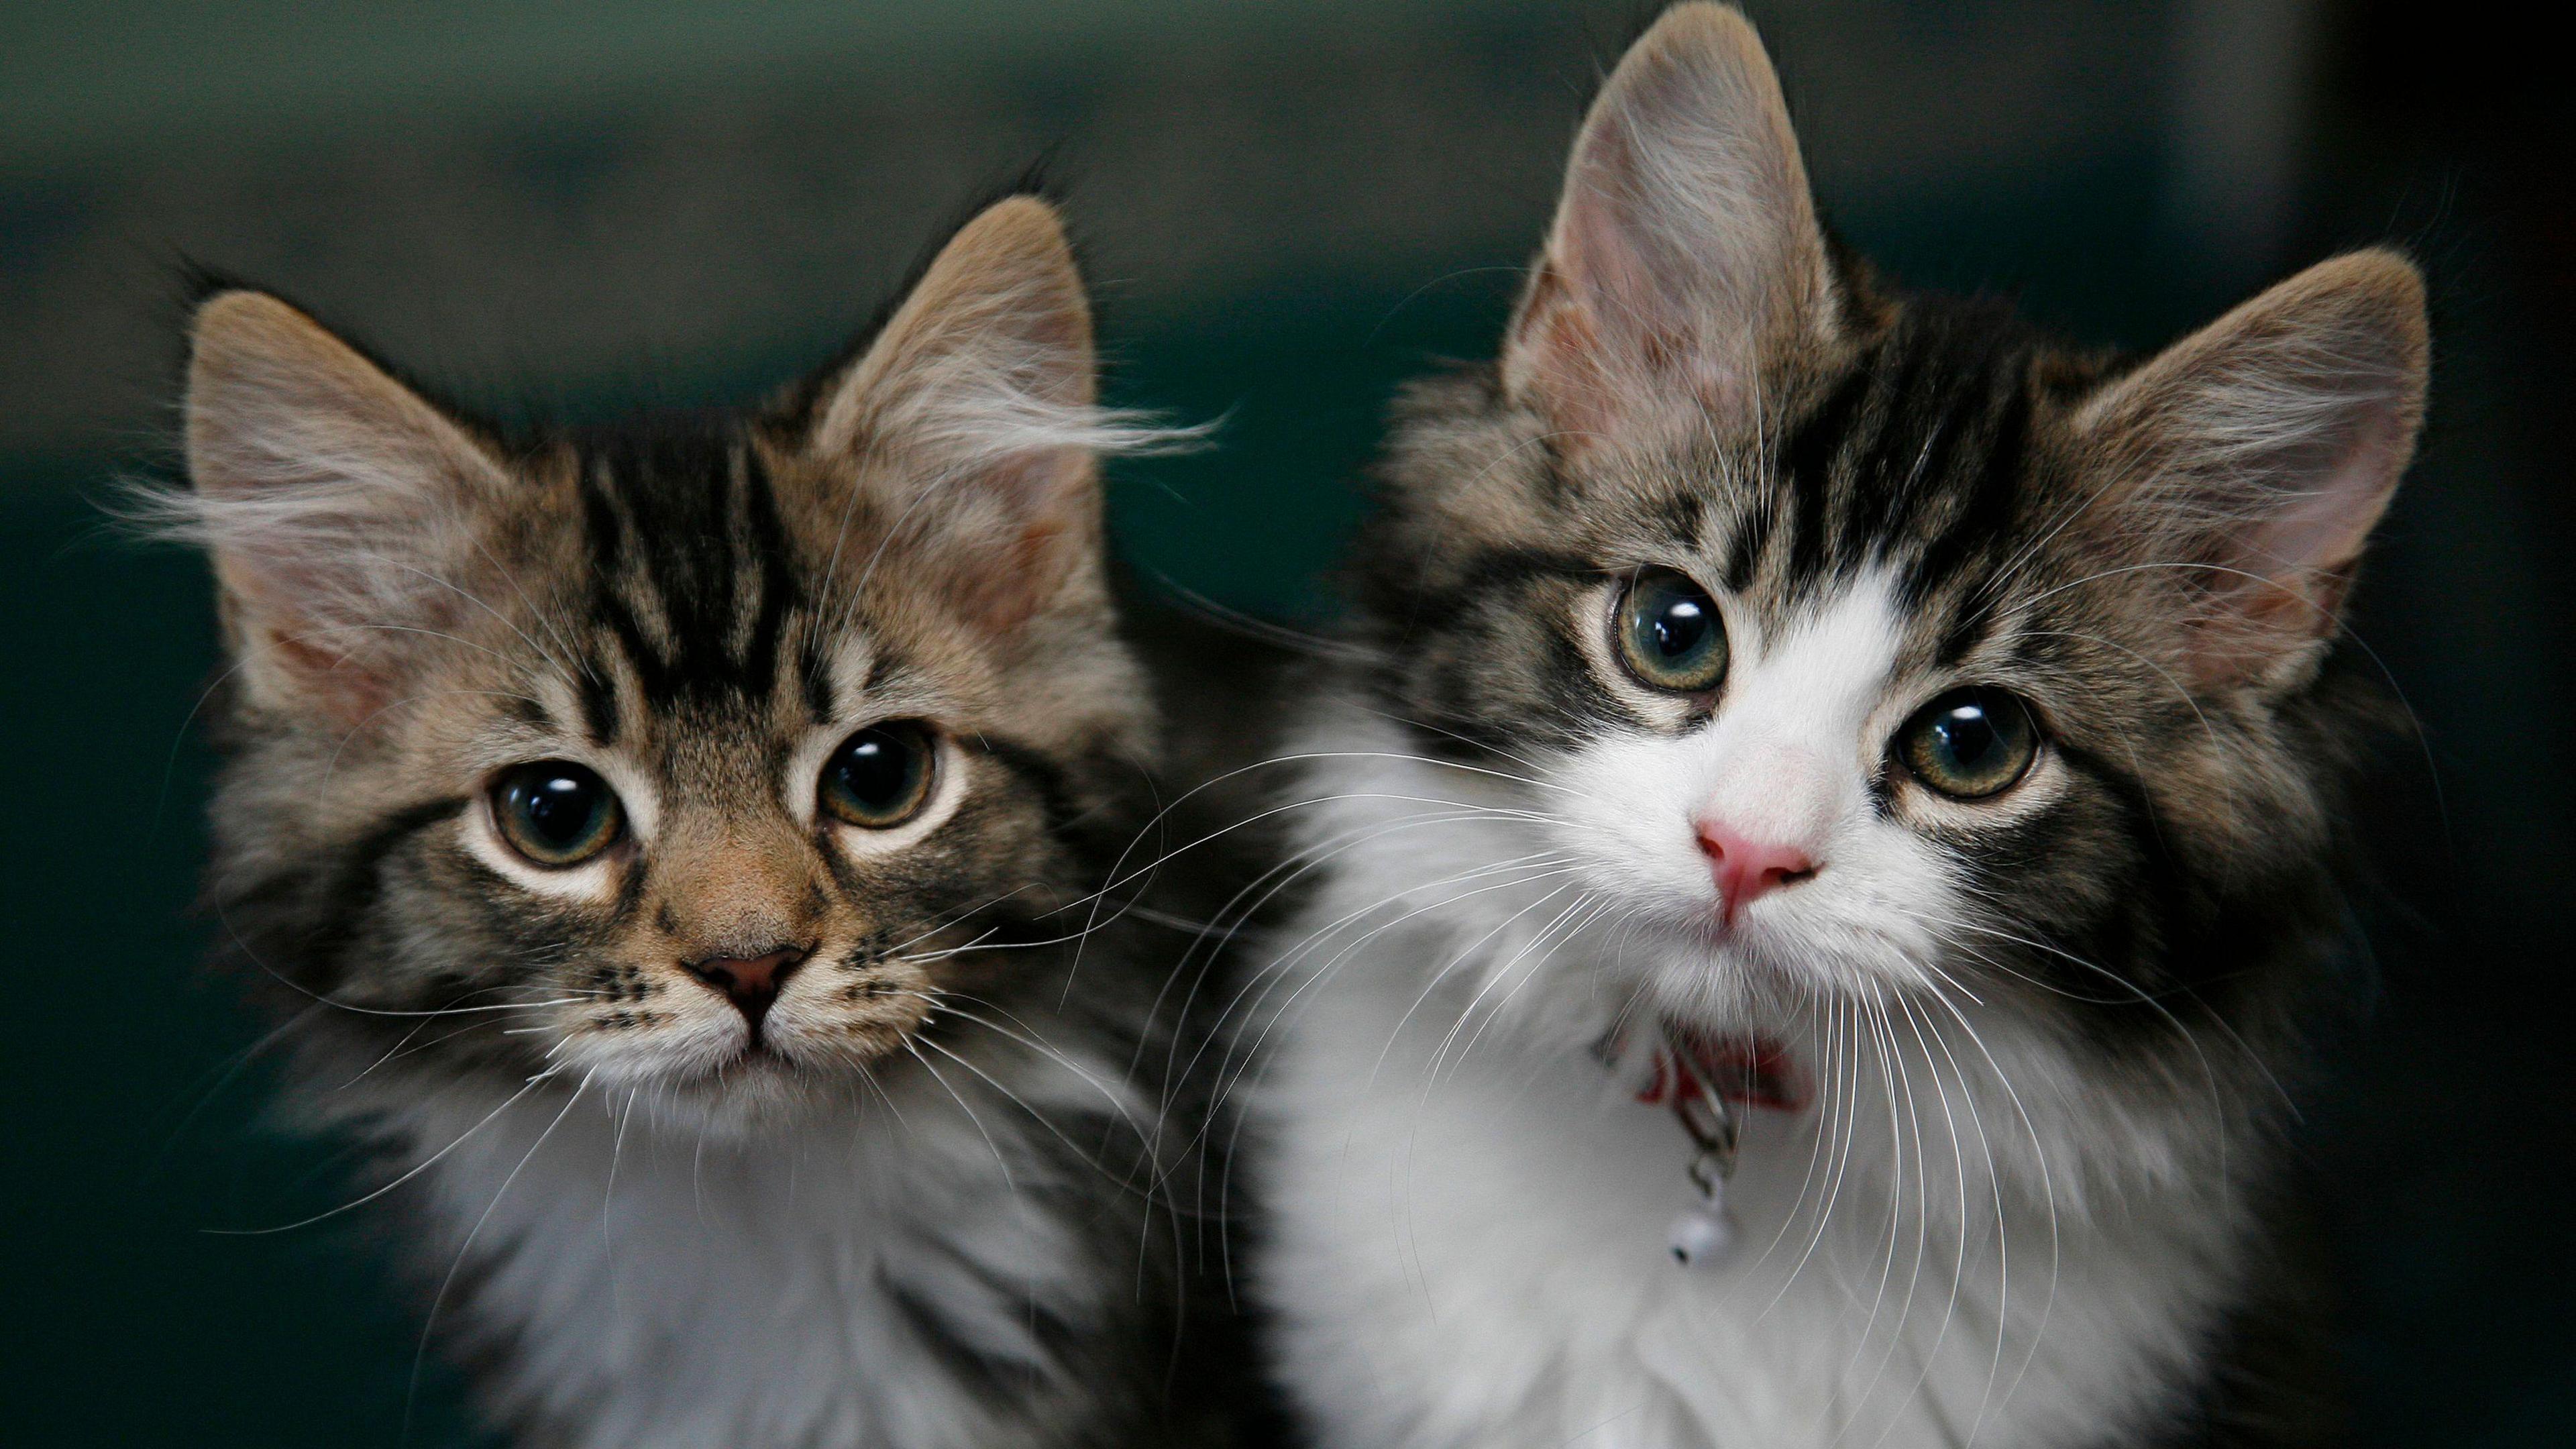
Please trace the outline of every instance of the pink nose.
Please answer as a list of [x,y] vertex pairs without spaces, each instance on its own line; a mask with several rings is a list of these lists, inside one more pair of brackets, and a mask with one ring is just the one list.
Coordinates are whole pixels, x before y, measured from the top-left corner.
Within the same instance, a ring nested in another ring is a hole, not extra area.
[[1720,896],[1723,919],[1730,923],[1754,899],[1778,887],[1802,881],[1814,875],[1819,867],[1806,852],[1795,846],[1758,842],[1715,820],[1703,820],[1696,826],[1699,843],[1710,864]]
[[787,946],[753,957],[717,957],[683,964],[689,973],[725,995],[750,1023],[756,1039],[763,1020],[784,982],[808,954],[803,947]]

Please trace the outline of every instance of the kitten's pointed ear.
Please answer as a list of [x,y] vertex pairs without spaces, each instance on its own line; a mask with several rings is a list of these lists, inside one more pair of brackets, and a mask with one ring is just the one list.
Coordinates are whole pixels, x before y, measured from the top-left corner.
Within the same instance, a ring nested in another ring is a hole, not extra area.
[[448,571],[468,551],[477,511],[503,488],[504,470],[486,444],[297,309],[267,294],[235,289],[201,303],[192,326],[185,409],[185,443],[192,493],[165,501],[165,521],[209,546],[246,684],[254,701],[350,726],[361,722],[388,702],[407,655],[456,611],[458,586]]
[[920,541],[949,578],[949,596],[982,624],[1005,629],[1070,598],[1097,599],[1101,591],[1102,511],[1097,456],[1146,446],[1152,433],[1097,405],[1091,315],[1084,286],[1055,209],[1037,198],[1015,195],[978,214],[946,245],[864,355],[824,387],[814,408],[810,448],[828,463],[856,467],[875,486],[892,492],[890,515],[900,536]]
[[1756,424],[1763,368],[1836,328],[1831,273],[1805,170],[1775,73],[1750,24],[1733,9],[1690,3],[1671,10],[1629,49],[1592,108],[1575,143],[1562,200],[1541,260],[1514,319],[1503,355],[1504,388],[1515,400],[1540,408],[1573,447],[1665,422],[1747,431]]
[[2177,344],[2087,402],[2077,420],[2097,465],[2113,480],[2108,499],[2117,530],[2153,550],[2152,564],[2179,564],[2201,643],[2191,662],[2205,684],[2247,679],[2286,682],[2304,674],[2335,627],[2362,549],[2411,460],[2424,406],[2429,348],[2424,286],[2416,268],[2394,252],[2373,249],[2332,259],[2276,286]]

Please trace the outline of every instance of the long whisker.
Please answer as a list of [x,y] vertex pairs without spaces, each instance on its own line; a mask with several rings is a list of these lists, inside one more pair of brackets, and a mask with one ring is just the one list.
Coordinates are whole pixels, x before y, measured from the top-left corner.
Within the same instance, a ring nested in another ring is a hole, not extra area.
[[[1542,856],[1533,855],[1489,865],[1415,886],[1350,912],[1312,932],[1295,947],[1256,974],[1218,1011],[1218,1023],[1231,1020],[1247,994],[1259,988],[1265,995],[1282,972],[1323,937],[1411,893],[1438,890],[1452,884],[1494,873],[1523,869]],[[1417,817],[1354,831],[1331,849],[1311,855],[1271,888],[1271,894],[1286,887],[1297,876],[1318,869],[1343,852],[1399,831],[1430,822]],[[1190,1073],[1206,1050],[1205,1045],[1181,1071]]]
[[[1591,892],[1571,883],[1544,897],[1540,905],[1569,889],[1577,891],[1575,897],[1505,961],[1488,967],[1483,973],[1487,979],[1464,1007],[1438,1044],[1425,1070],[1424,1099],[1436,1086],[1441,1067],[1469,1020],[1478,1019],[1486,998],[1524,962],[1551,949],[1550,940],[1566,922],[1587,911],[1595,899]],[[1492,1013],[1482,1013],[1479,1026],[1469,1041],[1469,1048],[1493,1019]],[[1516,984],[1506,989],[1506,999],[1520,987]],[[1523,974],[1519,982],[1525,984],[1530,975]],[[1515,921],[1532,907],[1514,915]]]
[[[2046,1197],[2050,1248],[2049,1289],[2021,1362],[2000,1398],[2008,1403],[2035,1359],[2051,1316],[2061,1276],[2062,1240],[2054,1178],[2047,1148],[2021,1095],[1964,1012],[1941,990],[1935,989],[1929,998],[1947,1010],[1985,1061],[1997,1084],[2004,1090],[2030,1140]],[[1969,1437],[1972,1443],[1980,1432],[1990,1406],[1982,1403]],[[1999,1323],[2009,1321],[2008,1311],[1999,1305]],[[2008,1304],[2008,1287],[2005,1295],[1999,1295],[1999,1304]],[[2006,1270],[1999,1268],[2000,1281],[2008,1285],[2009,1279],[2000,1277]],[[1999,1233],[1999,1245],[2008,1239]]]
[[1015,1175],[1011,1171],[1009,1159],[973,1107],[957,1089],[920,1050],[917,1038],[908,1037],[903,1040],[904,1048],[923,1068],[961,1110],[983,1140],[994,1160],[1007,1192],[1016,1201],[1023,1201]]
[[533,652],[567,673],[574,672],[566,661],[528,634],[504,614],[478,595],[439,575],[400,558],[378,553],[372,560],[392,570],[414,575],[455,594],[503,625]]
[[1410,1022],[1459,966],[1472,959],[1492,940],[1528,914],[1543,908],[1572,886],[1561,886],[1504,917],[1477,937],[1450,954],[1447,959],[1428,973],[1425,983],[1412,1002],[1390,1030],[1387,1041],[1373,1065],[1366,1084],[1373,1088],[1395,1045]]
[[587,1075],[566,1099],[563,1106],[504,1179],[459,1246],[455,1257],[431,1301],[413,1361],[401,1436],[406,1441],[417,1396],[421,1373],[443,1303],[483,1227],[521,1174],[577,1104],[592,1082]]
[[[1564,872],[1561,867],[1516,865],[1507,867],[1486,867],[1440,882],[1436,886],[1510,873],[1514,878],[1421,906],[1371,928],[1318,966],[1301,973],[1304,978],[1292,991],[1281,1013],[1315,983],[1379,935],[1470,897],[1529,883],[1531,879]],[[1422,887],[1408,887],[1403,893],[1352,912],[1312,935],[1264,974],[1274,986],[1289,975],[1284,968],[1318,944],[1333,930],[1366,917],[1396,900],[1419,892]],[[1257,1055],[1282,1015],[1275,1013],[1241,1055],[1248,1060]]]
[[308,1003],[243,1050],[231,1054],[214,1068],[199,1076],[183,1095],[195,1096],[195,1100],[172,1129],[155,1156],[156,1170],[202,1115],[258,1057],[303,1025],[318,1008]]
[[[1077,1157],[1090,1162],[1095,1168],[1102,1167],[1081,1145],[1073,1141],[1051,1117],[969,1059],[929,1036],[916,1036],[911,1040],[945,1057],[981,1080],[1002,1098],[1023,1111]],[[1122,1119],[1132,1128],[1137,1124],[1121,1110]],[[1120,1186],[1132,1189],[1132,1185],[1121,1182]],[[1102,1168],[1104,1177],[1111,1176]]]
[[257,1229],[203,1229],[209,1235],[232,1236],[266,1236],[298,1230],[350,1211],[396,1190],[434,1165],[518,1102],[556,1075],[561,1067],[550,1067],[531,1076],[519,1089],[449,1143],[390,1181],[356,1199],[297,1221],[273,1227]]
[[[1141,1133],[1146,1129],[1132,1115],[1126,1097],[1011,1013],[980,998],[952,992],[926,992],[906,990],[894,994],[918,997],[946,1015],[964,1020],[1037,1053],[1067,1071],[1098,1094],[1124,1124]],[[964,1008],[960,1003],[974,1003],[1010,1020],[1018,1029]],[[1036,1109],[1023,1102],[1019,1104],[1036,1116]]]
[[[1441,909],[1475,895],[1519,886],[1528,882],[1518,878],[1483,886],[1423,907],[1371,929],[1331,959],[1301,974],[1303,978],[1276,1011],[1267,1011],[1260,1033],[1237,1050],[1246,1066],[1258,1060],[1261,1064],[1254,1086],[1265,1077],[1271,1060],[1263,1052],[1270,1034],[1294,1011],[1305,992],[1378,934],[1431,911]],[[1219,1188],[1219,1216],[1230,1218],[1231,1168],[1239,1156],[1240,1136],[1249,1113],[1236,1113],[1224,1157],[1229,1167]],[[1212,1099],[1221,1103],[1243,1087],[1241,1069],[1228,1082],[1222,1072]],[[1287,973],[1274,971],[1254,1009],[1260,1010],[1269,993]],[[1487,872],[1468,872],[1470,878]],[[1231,1271],[1229,1247],[1227,1269]]]

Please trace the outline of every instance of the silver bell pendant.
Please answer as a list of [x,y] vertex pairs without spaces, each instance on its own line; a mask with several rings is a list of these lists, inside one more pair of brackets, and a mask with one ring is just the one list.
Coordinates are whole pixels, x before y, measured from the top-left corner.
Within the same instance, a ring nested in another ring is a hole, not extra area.
[[1687,1173],[1700,1201],[1675,1218],[1668,1232],[1668,1248],[1675,1260],[1686,1268],[1718,1263],[1731,1255],[1741,1236],[1726,1201],[1726,1184],[1733,1168],[1737,1141],[1737,1122],[1725,1101],[1713,1089],[1676,1101],[1677,1113],[1697,1146]]
[[1675,1261],[1686,1268],[1719,1262],[1731,1255],[1738,1238],[1736,1223],[1719,1201],[1710,1201],[1684,1211],[1673,1220],[1668,1235],[1668,1247]]

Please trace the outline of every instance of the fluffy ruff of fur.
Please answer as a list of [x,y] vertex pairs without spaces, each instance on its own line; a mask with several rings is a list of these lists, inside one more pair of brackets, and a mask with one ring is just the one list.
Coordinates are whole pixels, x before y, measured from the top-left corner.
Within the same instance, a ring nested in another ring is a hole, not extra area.
[[376,1143],[442,1343],[476,1368],[480,1400],[523,1443],[573,1446],[850,1444],[986,1446],[1156,1443],[1178,1414],[1163,1393],[1162,1360],[1174,1347],[1172,1223],[1150,1209],[1151,1168],[1101,1159],[1132,1146],[1154,1106],[1119,1087],[1135,1043],[1081,1033],[1038,1009],[1018,1018],[1042,1052],[972,1029],[888,1070],[839,1108],[802,1110],[791,1124],[729,1132],[642,1089],[607,1090],[566,1073],[508,1091],[482,1073],[452,1077],[372,1065],[376,1056],[305,1054],[309,1085],[294,1103],[303,1126]]

